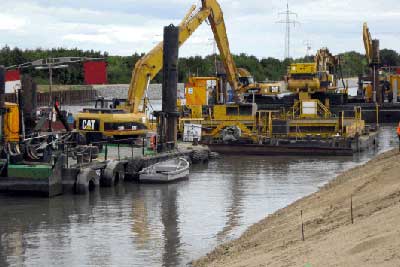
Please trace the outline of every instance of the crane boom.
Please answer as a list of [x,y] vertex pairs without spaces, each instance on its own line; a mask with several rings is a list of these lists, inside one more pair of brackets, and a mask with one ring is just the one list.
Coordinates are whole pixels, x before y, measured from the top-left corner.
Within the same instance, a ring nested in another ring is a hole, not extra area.
[[[202,0],[202,7],[195,13],[196,7],[194,4],[179,25],[180,30],[179,35],[179,46],[181,46],[205,20],[209,19],[218,48],[220,52],[222,61],[226,70],[228,82],[235,91],[238,91],[237,70],[230,52],[222,10],[216,0]],[[136,113],[138,112],[140,103],[145,93],[147,87],[150,82],[162,68],[163,48],[163,42],[160,42],[147,54],[140,59],[135,65],[135,67],[132,73],[132,77],[129,88],[128,97],[131,112]]]
[[367,23],[364,23],[363,26],[363,40],[366,53],[366,56],[369,64],[371,64],[373,60],[373,55],[372,40],[371,36]]
[[221,60],[224,66],[227,75],[227,79],[229,83],[234,91],[238,91],[238,71],[234,62],[233,57],[230,51],[229,43],[225,24],[222,11],[220,6],[216,0],[202,0],[203,9],[204,7],[212,11],[209,17],[209,21],[213,32],[216,43],[220,52]]

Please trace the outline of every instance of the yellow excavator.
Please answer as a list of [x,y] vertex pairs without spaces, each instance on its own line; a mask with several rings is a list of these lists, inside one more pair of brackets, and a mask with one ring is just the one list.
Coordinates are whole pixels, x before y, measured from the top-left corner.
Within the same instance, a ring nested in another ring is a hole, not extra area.
[[[379,40],[372,39],[367,23],[363,23],[363,38],[364,46],[369,67],[370,68],[368,77],[359,82],[362,88],[364,93],[364,97],[367,102],[376,102],[380,103],[384,102],[386,96],[389,102],[397,103],[400,99],[400,74],[391,73],[390,71],[385,74],[385,70],[386,68],[381,68],[381,64],[379,50]],[[382,76],[380,73],[381,69],[383,74]]]
[[332,55],[328,48],[322,48],[318,50],[313,63],[294,63],[289,66],[288,71],[288,90],[296,92],[306,92],[310,93],[321,92],[335,92],[338,88],[335,75],[338,71],[339,65],[339,57]]
[[[75,116],[76,127],[81,133],[85,134],[88,141],[96,141],[105,137],[112,137],[120,139],[128,138],[145,135],[149,127],[146,120],[145,112],[147,100],[145,96],[151,81],[162,68],[163,50],[163,42],[161,42],[137,62],[133,71],[126,101],[120,100],[114,100],[111,105],[112,109],[106,107],[102,104],[100,108],[91,108],[85,109],[80,113]],[[216,0],[202,0],[199,8],[193,4],[179,25],[179,46],[183,45],[185,42],[202,23],[208,20],[212,29],[216,43],[220,52],[220,56],[226,73],[226,79],[233,90],[235,102],[239,102],[241,94],[249,89],[257,87],[248,71],[236,68],[230,49],[222,11],[220,6]]]
[[[328,107],[331,103],[337,105],[346,103],[348,98],[348,92],[347,87],[342,77],[340,58],[337,56],[332,55],[328,48],[325,47],[318,50],[314,58],[314,62],[310,63],[293,63],[288,67],[287,84],[288,90],[299,94],[300,97],[304,96],[308,98],[318,99]],[[338,78],[342,78],[342,88],[339,87],[337,82]]]
[[379,73],[380,63],[379,40],[371,38],[371,35],[367,23],[363,23],[363,41],[365,49],[367,59],[369,67],[369,74],[367,78],[359,82],[363,89],[364,93],[364,97],[367,102],[375,102],[380,104],[384,102],[384,97],[383,87],[381,86]]
[[[225,70],[226,78],[233,91],[236,102],[239,102],[241,95],[249,90],[260,89],[270,89],[269,84],[259,83],[254,82],[252,75],[245,68],[237,68],[230,50],[223,13],[219,4],[216,0],[202,0],[201,8],[194,5],[190,8],[182,21],[179,25],[180,30],[179,35],[179,46],[183,45],[202,23],[208,20],[213,32],[214,37],[220,53],[221,61]],[[139,112],[143,97],[145,96],[151,80],[155,77],[162,67],[163,47],[163,42],[159,42],[149,53],[144,56],[136,63],[133,71],[128,94],[128,99],[125,108],[131,112],[135,113]],[[142,112],[145,105],[142,105]]]
[[[363,23],[363,41],[366,54],[367,62],[368,60],[368,65],[371,66],[373,65],[373,57],[372,40],[370,32],[367,23]],[[359,82],[362,88],[365,101],[368,102],[372,102],[374,96],[373,89],[373,81],[369,78],[372,78],[368,75],[369,77],[360,81]]]
[[[195,4],[192,6],[182,21],[179,26],[180,30],[179,37],[179,46],[183,45],[185,42],[202,23],[208,19],[213,32],[216,43],[220,52],[221,60],[225,69],[227,81],[235,92],[239,92],[240,88],[240,84],[243,84],[251,82],[251,77],[245,76],[240,76],[238,70],[235,65],[232,55],[229,48],[229,43],[226,32],[226,29],[221,8],[216,0],[201,0],[202,5],[198,9]],[[139,111],[139,107],[151,80],[155,77],[162,67],[163,49],[163,43],[161,42],[137,62],[133,71],[128,94],[128,109],[135,113]]]

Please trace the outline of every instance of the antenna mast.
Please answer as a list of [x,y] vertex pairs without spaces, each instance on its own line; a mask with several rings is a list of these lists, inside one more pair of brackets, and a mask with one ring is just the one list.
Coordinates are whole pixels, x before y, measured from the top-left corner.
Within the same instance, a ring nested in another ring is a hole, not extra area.
[[305,42],[304,40],[304,44],[306,47],[306,56],[310,56],[310,53],[312,49],[312,44],[310,40],[306,40]]

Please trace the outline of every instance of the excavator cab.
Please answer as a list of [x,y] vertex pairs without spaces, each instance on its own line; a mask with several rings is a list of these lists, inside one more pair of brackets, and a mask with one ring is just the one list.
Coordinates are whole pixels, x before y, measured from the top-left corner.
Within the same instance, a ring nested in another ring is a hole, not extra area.
[[243,68],[237,68],[238,74],[238,79],[241,86],[242,87],[246,87],[255,83],[253,78],[249,71]]
[[247,76],[249,77],[239,77],[239,81],[241,85],[245,87],[250,85],[253,84],[254,84],[254,78],[251,76]]
[[98,97],[95,101],[95,108],[102,109],[118,109],[125,110],[126,104],[127,106],[127,101],[126,99],[116,98],[110,99],[106,99],[103,97]]

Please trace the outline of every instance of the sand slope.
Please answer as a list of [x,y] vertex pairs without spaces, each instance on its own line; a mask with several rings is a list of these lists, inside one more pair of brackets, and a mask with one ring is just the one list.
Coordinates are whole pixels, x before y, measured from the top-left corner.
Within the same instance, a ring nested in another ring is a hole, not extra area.
[[[275,213],[249,228],[240,238],[231,242],[220,246],[206,256],[192,263],[196,266],[367,266],[400,266],[400,154],[396,151],[390,151],[379,156],[363,166],[357,167],[341,175],[316,193],[302,199]],[[301,223],[300,214],[302,209],[303,214],[305,241],[301,240]],[[354,224],[351,224],[351,214],[350,209],[351,195],[353,195],[353,204]]]

